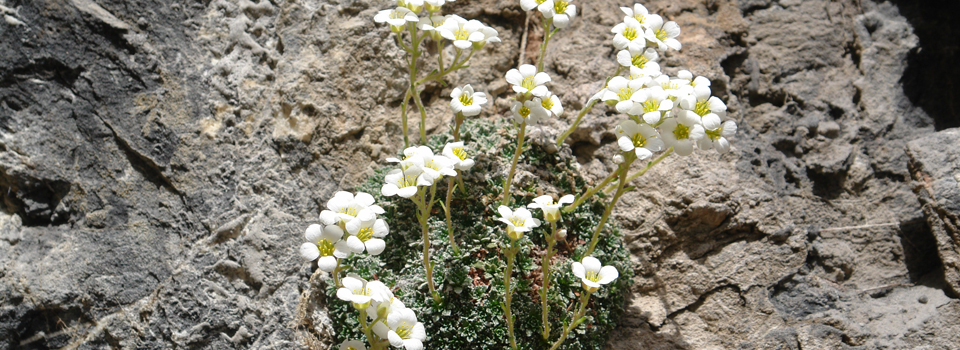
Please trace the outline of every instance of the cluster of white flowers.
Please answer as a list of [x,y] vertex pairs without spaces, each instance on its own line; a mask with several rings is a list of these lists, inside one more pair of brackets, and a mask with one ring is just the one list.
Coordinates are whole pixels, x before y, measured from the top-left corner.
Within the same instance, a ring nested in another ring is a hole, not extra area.
[[[390,25],[392,32],[400,33],[408,23],[416,23],[416,27],[435,40],[445,39],[451,41],[457,50],[465,50],[469,49],[478,50],[488,43],[500,43],[497,30],[476,20],[468,20],[456,15],[441,15],[437,14],[446,0],[399,0],[396,9],[381,10],[374,18],[375,23],[386,23]],[[423,10],[426,10],[427,14],[419,15]]]
[[520,5],[524,11],[529,11],[535,8],[540,11],[545,19],[552,22],[553,25],[558,28],[566,28],[577,14],[577,9],[575,5],[571,4],[567,1],[561,0],[521,0]]
[[[393,293],[386,285],[379,281],[368,281],[355,275],[350,275],[342,279],[342,287],[337,290],[337,297],[352,304],[356,309],[365,311],[369,319],[374,322],[371,327],[375,334],[381,339],[387,339],[392,346],[405,348],[407,350],[421,350],[426,336],[424,325],[418,320],[414,311],[408,308]],[[345,350],[352,348],[358,350],[366,350],[362,341],[350,340],[341,344],[340,349]]]
[[544,85],[552,80],[546,72],[538,72],[536,66],[525,64],[506,72],[505,80],[511,84],[513,91],[517,93],[518,98],[512,103],[511,110],[514,121],[519,124],[524,123],[531,125],[552,115],[558,116],[564,112],[559,97],[554,94]]
[[385,249],[385,243],[383,239],[389,232],[389,228],[384,220],[377,218],[377,215],[384,213],[384,209],[374,203],[374,199],[370,194],[359,192],[355,195],[344,191],[339,191],[327,203],[327,209],[322,211],[320,215],[321,224],[312,224],[306,229],[305,236],[307,241],[301,245],[299,251],[302,257],[310,261],[317,260],[319,269],[328,273],[336,268],[339,259],[343,259],[354,253],[361,253],[365,251],[372,255],[378,255]]
[[676,39],[680,32],[679,26],[673,21],[666,22],[658,15],[649,13],[643,5],[635,4],[633,8],[626,7],[620,8],[626,15],[623,22],[615,26],[611,31],[615,34],[613,45],[618,49],[617,60],[620,65],[628,70],[627,76],[617,76],[609,80],[605,89],[596,97],[615,107],[617,111],[628,115],[630,119],[622,121],[615,130],[621,150],[625,152],[635,151],[638,159],[643,160],[652,157],[653,153],[672,147],[678,154],[686,156],[693,152],[695,143],[702,150],[714,149],[722,153],[730,151],[730,145],[726,138],[736,133],[736,123],[730,120],[721,122],[726,115],[726,105],[718,98],[711,95],[709,79],[701,76],[694,77],[690,71],[682,70],[674,77],[663,74],[657,61],[659,57],[657,50],[680,49],[681,45]]
[[386,175],[380,193],[385,196],[392,196],[397,195],[404,198],[410,198],[417,194],[420,186],[431,186],[444,176],[457,176],[457,170],[466,170],[474,166],[474,160],[470,159],[463,141],[446,144],[441,154],[436,154],[427,146],[410,147],[404,150],[403,159],[393,158],[387,158],[387,162],[398,163],[400,168],[389,171]]

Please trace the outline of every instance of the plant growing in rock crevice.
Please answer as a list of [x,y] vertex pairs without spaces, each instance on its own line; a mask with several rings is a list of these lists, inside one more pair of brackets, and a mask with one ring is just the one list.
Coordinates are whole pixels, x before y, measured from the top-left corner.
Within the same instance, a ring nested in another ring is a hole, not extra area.
[[[641,4],[622,8],[625,18],[611,30],[619,64],[602,89],[586,102],[570,127],[555,140],[560,148],[590,110],[601,101],[627,117],[614,129],[620,151],[614,171],[592,187],[578,176],[569,148],[553,154],[527,141],[526,129],[564,111],[559,98],[549,87],[551,79],[542,64],[551,38],[577,17],[577,7],[565,0],[521,0],[521,8],[541,13],[544,36],[536,65],[523,64],[504,75],[514,92],[508,125],[466,119],[479,114],[488,97],[467,85],[453,89],[450,104],[454,114],[451,133],[426,137],[426,114],[419,86],[428,81],[442,81],[451,72],[468,67],[469,60],[488,43],[499,43],[498,32],[478,21],[440,13],[445,0],[400,0],[396,9],[380,11],[373,20],[390,25],[398,46],[406,52],[410,79],[400,110],[405,145],[400,157],[385,159],[397,167],[382,169],[355,194],[340,192],[328,202],[319,224],[309,227],[299,253],[309,260],[317,259],[320,270],[333,273],[327,289],[344,303],[332,302],[329,310],[344,349],[381,349],[391,346],[415,350],[425,347],[499,349],[503,347],[557,349],[601,348],[622,306],[622,292],[632,276],[629,255],[615,226],[607,224],[622,194],[635,189],[628,184],[673,153],[686,157],[696,149],[727,152],[737,124],[724,120],[727,106],[711,94],[709,80],[684,70],[672,77],[661,72],[658,51],[681,49],[679,25],[648,12]],[[411,100],[420,113],[420,146],[411,145],[407,131],[407,111]],[[420,78],[418,62],[429,45],[437,45],[437,68]],[[525,166],[545,170],[538,179],[516,181],[517,168]],[[444,47],[450,43],[455,57],[445,66]],[[648,164],[633,172],[632,166],[637,160]],[[445,217],[434,215],[438,205]]]

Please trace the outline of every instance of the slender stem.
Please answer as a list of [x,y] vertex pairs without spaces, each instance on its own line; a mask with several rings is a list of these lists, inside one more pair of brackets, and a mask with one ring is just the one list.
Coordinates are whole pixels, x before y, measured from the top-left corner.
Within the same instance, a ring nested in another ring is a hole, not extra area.
[[617,191],[611,200],[607,205],[599,223],[598,224],[591,238],[590,244],[583,256],[590,256],[595,249],[599,239],[599,234],[610,216],[614,207],[622,195],[625,191],[626,178],[631,164],[636,158],[635,154],[631,152],[625,152],[625,159],[623,163],[621,163],[619,171],[620,182],[617,187]]
[[438,68],[442,74],[444,68],[443,51],[443,41],[441,40],[436,40],[436,42],[438,53]]
[[525,121],[520,125],[517,138],[518,138],[516,151],[512,160],[511,167],[509,171],[508,176],[504,181],[503,190],[503,196],[502,205],[509,205],[511,200],[510,190],[512,183],[512,179],[515,173],[516,167],[521,153],[522,153],[525,134],[526,123]]
[[465,186],[460,172],[458,172],[457,176],[457,180],[459,187],[464,195],[469,195],[469,194],[466,189],[466,186]]
[[434,80],[439,81],[439,79],[448,74],[456,70],[461,69],[466,67],[464,66],[470,59],[476,50],[472,50],[465,59],[459,62],[456,62],[461,55],[461,51],[458,49],[453,63],[445,70],[432,72],[432,73],[421,79],[416,82],[418,85],[425,82]]
[[453,195],[454,189],[454,177],[448,177],[448,183],[447,194],[445,204],[443,208],[445,212],[448,229],[449,239],[450,244],[453,249],[455,254],[458,255],[460,254],[460,250],[455,240],[454,235],[454,231],[451,216],[451,203]]
[[421,144],[426,144],[427,141],[426,136],[426,123],[425,125],[426,117],[426,112],[421,99],[419,91],[416,89],[416,85],[411,88],[414,89],[413,94],[414,100],[419,110],[421,116],[420,125],[420,140]]
[[538,58],[537,71],[539,72],[543,71],[543,63],[546,49],[550,39],[551,39],[553,33],[549,30],[551,21],[545,20],[543,21],[544,33],[544,40],[541,44],[540,53]]
[[618,177],[619,173],[619,167],[616,171],[612,171],[608,177],[604,179],[601,183],[588,190],[583,194],[575,200],[575,202],[563,208],[563,212],[567,213],[571,212],[584,202],[602,189],[608,184]]
[[375,338],[373,337],[375,336],[372,331],[372,326],[367,323],[367,313],[365,309],[363,310],[359,310],[360,312],[359,319],[358,319],[363,332],[373,349],[383,349],[379,345],[380,341],[379,337]]
[[[562,146],[565,139],[574,132],[579,125],[583,118],[594,106],[600,99],[596,99],[588,102],[588,104],[581,109],[577,117],[572,125],[558,138],[557,143],[558,147]],[[614,77],[619,75],[621,72],[623,67],[618,65],[618,68],[614,75],[607,78],[604,84],[604,88],[606,88],[606,84]]]
[[341,281],[340,280],[339,275],[341,264],[341,258],[340,260],[338,257],[336,266],[332,273],[333,278],[335,282],[335,284],[338,288],[342,287]]
[[407,109],[409,98],[410,100],[411,91],[408,89],[401,105],[402,128],[404,141],[404,148],[409,148],[408,127]]
[[578,310],[571,321],[571,323],[566,327],[564,329],[559,339],[551,346],[550,350],[554,350],[558,348],[565,340],[569,334],[569,332],[576,328],[582,321],[586,311],[586,307],[588,303],[591,292],[583,292],[581,295],[581,302]]
[[420,189],[418,196],[419,198],[419,218],[422,230],[423,250],[423,262],[426,273],[427,284],[433,299],[439,304],[442,302],[438,292],[436,290],[432,276],[433,267],[430,261],[430,250],[429,229],[429,225],[428,221],[433,201],[433,194],[435,194],[435,185],[431,187],[431,198],[429,203],[426,202],[426,196],[425,189]]
[[550,331],[550,324],[548,319],[549,307],[548,295],[551,278],[550,261],[554,253],[554,246],[556,242],[555,237],[556,237],[557,227],[555,222],[550,222],[551,228],[551,232],[546,235],[547,249],[542,260],[542,281],[541,296],[542,314],[543,332],[542,336],[545,341],[549,339]]
[[455,125],[452,134],[453,134],[454,142],[460,141],[461,137],[460,132],[460,128],[465,118],[462,112],[458,112],[455,116]]
[[629,176],[626,180],[628,183],[638,177],[644,175],[647,171],[660,162],[668,156],[673,153],[674,149],[675,148],[671,147],[661,155],[661,156],[654,160],[648,163],[646,167],[640,171],[634,174]]
[[515,257],[519,249],[518,240],[511,239],[511,247],[506,250],[507,260],[507,265],[504,274],[505,296],[504,311],[507,322],[509,339],[511,348],[515,350],[518,349],[514,332],[514,322],[511,310],[512,297],[511,282],[512,273]]

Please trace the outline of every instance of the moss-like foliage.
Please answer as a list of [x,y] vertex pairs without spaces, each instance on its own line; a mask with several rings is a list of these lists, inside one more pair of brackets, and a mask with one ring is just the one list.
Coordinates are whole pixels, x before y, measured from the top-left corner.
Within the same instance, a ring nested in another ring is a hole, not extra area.
[[[390,226],[390,234],[386,237],[387,249],[380,256],[356,255],[346,260],[348,271],[368,279],[378,279],[394,289],[395,294],[410,308],[414,309],[426,328],[425,349],[508,349],[508,336],[502,307],[504,290],[503,274],[506,262],[501,250],[509,243],[502,223],[496,221],[503,179],[500,175],[515,151],[515,141],[504,144],[502,138],[515,138],[516,129],[486,121],[468,121],[462,128],[462,135],[478,164],[464,175],[466,191],[457,190],[451,205],[455,236],[462,250],[457,256],[449,243],[444,213],[440,204],[446,196],[446,179],[437,188],[437,200],[431,220],[431,259],[435,263],[434,278],[444,300],[443,305],[436,305],[427,292],[422,256],[421,232],[412,201],[402,198],[380,196],[380,186],[389,167],[382,169],[357,190],[372,194],[386,211],[383,216]],[[633,268],[615,221],[610,220],[593,255],[606,265],[614,265],[621,274],[615,282],[605,286],[591,297],[586,321],[571,333],[560,349],[603,349],[607,336],[623,314],[624,294],[632,280]],[[557,340],[565,322],[569,322],[583,292],[580,281],[571,272],[571,262],[580,260],[609,199],[595,198],[580,206],[574,213],[564,214],[559,226],[568,229],[566,240],[557,243],[558,254],[554,258],[550,296],[551,343]],[[521,239],[521,250],[514,270],[515,294],[512,305],[516,321],[517,342],[522,349],[547,349],[550,345],[542,339],[541,308],[538,290],[541,285],[541,258],[545,251],[549,223],[545,222]],[[546,153],[540,146],[533,146],[524,151],[520,161],[536,171],[541,181],[552,184],[564,194],[580,194],[588,185],[577,175],[575,158]],[[358,313],[349,304],[333,297],[336,288],[330,282],[327,292],[330,297],[329,312],[339,342],[349,339],[365,339],[356,321]],[[535,181],[525,188],[514,183],[514,208],[530,203],[539,186]],[[431,137],[428,145],[438,153],[450,139],[449,135]],[[542,219],[542,212],[534,210],[535,216]]]

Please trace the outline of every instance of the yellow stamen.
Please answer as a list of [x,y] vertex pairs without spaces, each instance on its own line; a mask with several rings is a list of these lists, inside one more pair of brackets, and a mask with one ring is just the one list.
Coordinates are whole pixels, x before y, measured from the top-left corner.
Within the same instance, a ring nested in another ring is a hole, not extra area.
[[317,243],[317,247],[320,252],[321,257],[322,256],[332,256],[335,249],[334,245],[328,240],[324,239]]
[[464,160],[467,159],[468,155],[464,149],[459,147],[453,149],[453,154],[457,156],[460,160]]
[[673,132],[674,135],[677,140],[684,140],[689,138],[689,134],[690,130],[686,125],[681,124],[677,124],[677,126]]
[[636,29],[633,28],[628,26],[622,33],[624,37],[631,41],[635,40],[637,37],[637,33]]
[[360,239],[361,242],[365,242],[372,238],[373,232],[372,228],[366,227],[367,228],[362,228],[356,235],[358,239]]

